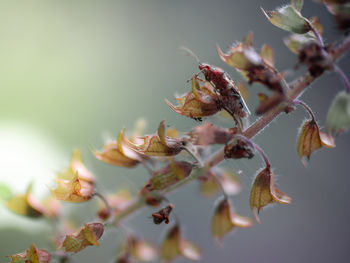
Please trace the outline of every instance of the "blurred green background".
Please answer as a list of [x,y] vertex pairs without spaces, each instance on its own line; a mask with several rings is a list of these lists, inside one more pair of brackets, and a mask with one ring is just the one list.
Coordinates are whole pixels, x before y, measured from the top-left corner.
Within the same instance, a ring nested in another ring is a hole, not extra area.
[[[185,1],[87,1],[0,1],[0,181],[9,184],[15,193],[23,192],[29,182],[34,180],[34,194],[44,196],[52,184],[53,175],[68,164],[74,148],[81,148],[87,167],[97,175],[101,193],[126,188],[135,193],[148,177],[146,171],[140,167],[130,170],[110,166],[97,161],[90,151],[91,147],[101,148],[105,138],[115,137],[121,128],[132,129],[136,120],[143,116],[148,122],[147,133],[153,133],[161,119],[166,119],[166,124],[182,131],[188,131],[198,123],[175,114],[164,102],[164,97],[173,101],[173,93],[185,93],[190,88],[186,81],[198,70],[194,60],[181,54],[179,46],[184,45],[192,49],[202,60],[224,68],[235,79],[240,79],[239,75],[220,61],[214,48],[217,43],[223,48],[241,39],[250,31],[254,31],[254,44],[258,49],[264,42],[275,48],[277,69],[287,71],[287,79],[292,80],[297,74],[291,70],[298,59],[284,47],[282,39],[289,34],[272,26],[261,13],[260,6],[270,11],[284,1]],[[310,165],[306,170],[298,159],[295,148],[297,129],[307,114],[299,109],[290,116],[282,116],[257,136],[256,141],[266,152],[275,168],[280,188],[294,199],[289,206],[276,205],[263,211],[261,215],[262,224],[245,230],[237,230],[224,239],[223,247],[218,246],[210,236],[209,226],[215,198],[204,199],[199,196],[196,181],[169,196],[186,230],[186,237],[196,242],[203,250],[203,262],[347,262],[350,241],[349,212],[349,133],[337,138],[337,148],[330,150],[323,149],[312,156]],[[6,262],[5,256],[23,251],[34,241],[40,248],[49,248],[50,225],[43,220],[30,220],[10,213],[1,204],[0,209],[0,262]],[[322,127],[331,98],[344,87],[338,77],[331,73],[321,77],[302,97],[313,109]],[[258,157],[248,161],[225,161],[224,166],[240,172],[244,186],[242,194],[232,199],[238,213],[251,216],[248,199],[250,186],[257,170],[263,165]],[[113,262],[123,234],[116,229],[104,234],[99,248],[91,247],[75,256],[77,262]],[[126,221],[126,226],[159,244],[166,226],[154,226],[148,217],[152,210],[146,208]],[[322,5],[307,0],[303,12],[307,18],[317,14],[325,28],[325,41],[330,42],[342,38],[329,14]],[[87,204],[64,204],[65,214],[79,225],[93,220],[97,202],[93,200]],[[251,97],[248,103],[252,110],[258,102],[255,93],[266,91],[259,84],[250,87]],[[350,77],[350,60],[348,56],[339,62],[346,74]],[[213,117],[211,121],[228,126],[229,122]],[[187,262],[180,257],[176,262]]]

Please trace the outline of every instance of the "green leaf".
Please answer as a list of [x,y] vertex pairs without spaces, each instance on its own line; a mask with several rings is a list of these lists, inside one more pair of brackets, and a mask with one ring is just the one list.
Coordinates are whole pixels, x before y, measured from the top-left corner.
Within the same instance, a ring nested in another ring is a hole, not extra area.
[[310,30],[309,21],[300,14],[300,12],[291,5],[287,5],[277,9],[268,13],[263,9],[262,10],[265,15],[269,20],[272,24],[284,30],[300,34],[304,34]]
[[339,93],[338,93],[334,99],[329,109],[326,120],[326,128],[328,132],[334,132],[338,134],[349,129],[350,127],[350,94],[344,91]]

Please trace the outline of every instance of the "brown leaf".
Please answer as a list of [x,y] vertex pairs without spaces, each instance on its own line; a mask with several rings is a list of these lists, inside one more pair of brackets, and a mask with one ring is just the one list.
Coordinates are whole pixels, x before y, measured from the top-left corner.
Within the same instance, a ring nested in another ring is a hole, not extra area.
[[266,167],[259,172],[254,181],[250,194],[250,206],[256,219],[256,221],[260,223],[258,216],[260,209],[266,206],[271,203],[276,202],[283,204],[288,204],[291,202],[291,198],[286,195],[277,188],[274,181],[274,176],[270,168],[271,167]]
[[93,223],[85,224],[84,227],[83,227],[76,232],[72,234],[66,236],[62,244],[63,249],[64,248],[65,252],[71,252],[76,253],[80,251],[86,247],[92,245],[99,246],[99,242],[98,241],[101,237],[104,231],[104,226],[100,223],[95,222]]

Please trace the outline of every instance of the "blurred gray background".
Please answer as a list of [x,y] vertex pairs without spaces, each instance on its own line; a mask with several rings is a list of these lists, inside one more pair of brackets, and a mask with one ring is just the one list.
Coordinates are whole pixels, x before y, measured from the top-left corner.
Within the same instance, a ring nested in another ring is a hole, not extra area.
[[[0,181],[9,184],[15,193],[23,192],[28,182],[34,180],[34,193],[38,196],[45,195],[55,172],[64,168],[69,162],[73,148],[81,148],[87,167],[97,175],[100,192],[112,192],[125,187],[135,194],[148,178],[147,172],[141,167],[131,170],[110,166],[96,160],[90,151],[90,147],[101,148],[106,137],[116,137],[122,126],[131,131],[136,120],[142,116],[148,123],[147,133],[153,133],[161,119],[166,119],[166,124],[186,132],[199,123],[175,114],[164,102],[164,97],[173,101],[174,92],[183,93],[190,89],[187,81],[198,68],[194,60],[181,54],[179,46],[184,45],[192,49],[202,60],[224,68],[235,80],[241,77],[219,59],[214,46],[218,43],[223,49],[240,40],[250,31],[254,31],[254,45],[258,50],[264,42],[275,48],[277,68],[281,71],[292,69],[297,59],[284,45],[282,39],[289,34],[271,25],[260,11],[260,6],[269,11],[288,1],[175,1],[154,1],[0,1]],[[312,155],[310,165],[304,168],[295,151],[297,130],[307,115],[301,108],[289,115],[282,115],[254,139],[268,155],[277,175],[279,188],[292,197],[292,205],[277,205],[263,210],[260,217],[262,223],[247,229],[237,229],[224,238],[223,247],[218,246],[210,236],[210,222],[216,197],[204,199],[198,193],[198,184],[193,182],[168,197],[173,203],[184,227],[186,237],[200,246],[203,252],[202,262],[349,262],[350,228],[349,223],[350,187],[349,160],[350,134],[337,137],[337,148],[323,149]],[[44,220],[31,220],[10,213],[1,204],[0,211],[0,262],[6,262],[5,256],[23,251],[34,241],[38,247],[50,249],[50,225]],[[343,88],[342,82],[333,72],[319,78],[302,97],[313,109],[320,125],[324,125],[327,110],[334,95]],[[248,161],[226,161],[222,164],[229,169],[242,172],[243,192],[232,199],[235,209],[240,214],[252,217],[249,205],[249,190],[257,170],[263,166],[261,160],[257,157]],[[103,237],[99,248],[91,247],[74,256],[77,262],[114,262],[123,236],[120,231],[111,229]],[[146,208],[125,221],[127,227],[159,244],[164,234],[165,225],[155,226],[148,217],[154,209]],[[336,29],[333,19],[322,5],[306,0],[303,13],[307,17],[318,16],[325,29],[325,39],[328,44],[343,37]],[[78,225],[94,220],[97,202],[94,200],[86,204],[64,204],[65,214]],[[260,84],[249,87],[251,97],[248,103],[252,110],[257,104],[256,93],[266,91]],[[350,76],[349,56],[339,62],[346,75]],[[208,119],[219,124],[229,126],[230,122],[214,118]],[[288,70],[287,79],[291,80],[299,74]],[[188,262],[181,257],[175,262]]]

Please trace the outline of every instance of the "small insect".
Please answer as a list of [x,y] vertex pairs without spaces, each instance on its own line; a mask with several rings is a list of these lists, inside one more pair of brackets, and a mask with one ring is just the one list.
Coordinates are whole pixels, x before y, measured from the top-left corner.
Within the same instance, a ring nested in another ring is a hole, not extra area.
[[222,69],[218,67],[213,66],[206,63],[201,63],[198,57],[189,49],[185,47],[180,48],[185,51],[187,55],[194,57],[198,63],[198,66],[201,73],[203,73],[205,80],[209,82],[220,96],[221,107],[227,111],[235,120],[238,124],[236,117],[244,118],[251,114],[247,106],[238,89],[229,75]]

